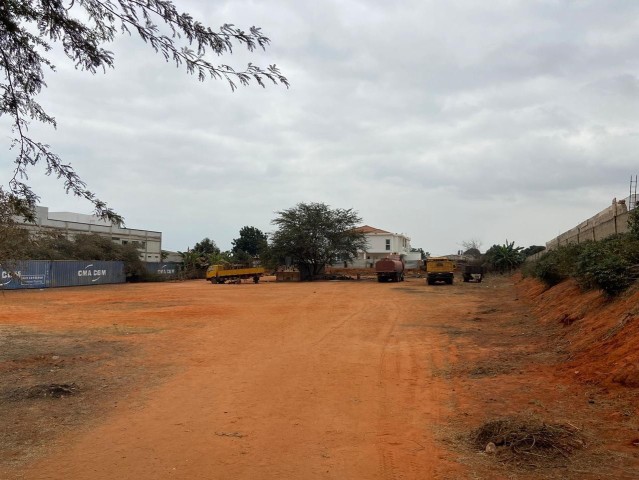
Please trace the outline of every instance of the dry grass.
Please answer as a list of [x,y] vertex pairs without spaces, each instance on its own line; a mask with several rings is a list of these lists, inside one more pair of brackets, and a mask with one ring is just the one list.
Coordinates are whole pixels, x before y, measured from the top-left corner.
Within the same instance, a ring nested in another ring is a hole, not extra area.
[[585,439],[580,429],[570,423],[549,423],[534,419],[506,418],[487,422],[470,434],[470,441],[475,448],[485,451],[487,446],[491,443],[496,447],[495,455],[501,461],[512,463],[524,467],[533,467],[554,466],[565,461],[575,452],[585,447]]

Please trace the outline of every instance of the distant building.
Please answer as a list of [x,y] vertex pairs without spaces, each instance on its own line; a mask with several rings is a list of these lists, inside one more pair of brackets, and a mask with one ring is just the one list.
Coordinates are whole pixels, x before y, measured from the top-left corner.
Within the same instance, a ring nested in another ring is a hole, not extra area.
[[410,237],[402,233],[393,233],[377,228],[365,225],[354,230],[364,234],[367,242],[366,250],[358,252],[357,258],[353,262],[351,266],[355,268],[372,268],[377,261],[391,255],[402,255],[407,264],[408,268],[415,268],[417,263],[421,258],[421,252],[411,252]]
[[178,252],[170,251],[164,251],[165,257],[162,261],[167,262],[180,263],[184,261],[182,254]]
[[140,259],[146,262],[162,262],[161,255],[162,232],[121,228],[95,216],[68,212],[49,212],[49,208],[38,206],[36,210],[36,224],[25,223],[25,227],[29,229],[45,230],[61,232],[69,239],[73,239],[75,235],[93,233],[110,239],[114,242],[122,245],[131,244],[135,246],[140,253]]

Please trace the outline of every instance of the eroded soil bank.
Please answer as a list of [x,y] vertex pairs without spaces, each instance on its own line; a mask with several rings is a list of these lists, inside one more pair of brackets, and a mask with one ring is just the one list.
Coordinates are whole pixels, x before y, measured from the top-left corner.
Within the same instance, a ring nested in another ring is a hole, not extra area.
[[[416,277],[399,284],[379,284],[372,280],[287,284],[211,285],[202,281],[10,292],[0,295],[0,431],[0,479],[179,479],[256,478],[414,479],[445,478],[635,478],[639,467],[637,391],[629,380],[610,378],[603,369],[626,362],[613,376],[630,370],[636,350],[605,349],[610,341],[622,342],[636,323],[611,318],[606,327],[595,327],[587,313],[590,308],[609,308],[601,298],[590,298],[573,289],[546,291],[528,280],[493,277],[482,283],[429,286]],[[551,462],[535,453],[515,462],[472,446],[468,436],[479,427],[500,418],[532,418],[575,426],[585,440],[582,448]],[[569,321],[563,318],[574,314],[566,299],[582,304],[584,316]],[[601,343],[582,341],[584,332],[596,332]],[[595,358],[597,350],[616,353]]]

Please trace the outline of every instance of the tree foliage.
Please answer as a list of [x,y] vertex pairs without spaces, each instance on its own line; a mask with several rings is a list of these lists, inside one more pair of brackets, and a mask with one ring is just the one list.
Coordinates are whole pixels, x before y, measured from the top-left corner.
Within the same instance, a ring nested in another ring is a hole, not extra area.
[[498,272],[509,272],[519,267],[524,262],[525,258],[522,252],[523,247],[515,247],[513,242],[508,242],[506,239],[506,243],[502,245],[493,245],[485,254],[485,259],[488,264]]
[[15,205],[12,204],[13,200],[11,196],[0,188],[0,260],[4,262],[8,260],[18,260],[27,258],[28,254],[29,234],[27,230],[14,219],[15,209]]
[[208,267],[213,264],[220,263],[226,260],[215,242],[208,237],[206,237],[195,244],[193,248],[187,248],[187,252],[178,252],[182,255],[183,273],[186,278],[203,278]]
[[45,70],[55,70],[50,54],[53,45],[58,43],[76,68],[94,73],[114,65],[114,55],[103,47],[118,35],[135,33],[168,62],[174,63],[202,81],[208,78],[226,80],[233,91],[240,85],[248,85],[252,80],[264,87],[266,80],[288,86],[288,82],[275,65],[262,68],[251,63],[243,70],[237,70],[226,64],[216,64],[206,58],[208,52],[217,57],[232,53],[234,45],[243,46],[251,52],[258,48],[265,49],[270,41],[258,27],[251,27],[248,32],[227,23],[215,31],[196,20],[188,13],[179,11],[170,0],[3,0],[0,4],[0,73],[3,77],[0,84],[0,115],[12,118],[13,147],[17,152],[13,175],[5,193],[15,214],[34,220],[34,210],[38,197],[28,184],[28,168],[42,163],[47,175],[54,175],[63,181],[66,190],[93,203],[97,215],[121,225],[123,219],[87,188],[74,169],[51,150],[49,145],[41,143],[28,135],[30,121],[36,121],[56,126],[56,120],[36,101],[36,97],[45,86]]
[[204,238],[204,239],[196,243],[192,250],[193,251],[203,255],[215,254],[219,254],[220,250],[214,241],[207,237]]
[[628,229],[631,236],[635,239],[639,240],[639,208],[634,208],[629,212],[628,219]]
[[267,248],[267,235],[257,228],[248,226],[244,226],[240,230],[238,238],[232,241],[232,252],[237,255],[240,252],[244,252],[253,257],[258,256]]
[[354,230],[362,220],[353,209],[332,209],[324,203],[299,203],[294,207],[281,211],[276,212],[278,216],[271,222],[277,227],[277,231],[272,234],[271,248],[274,256],[283,261],[286,257],[290,257],[293,263],[312,276],[320,273],[325,265],[338,261],[353,261],[358,251],[366,248],[366,240],[364,234]]
[[548,251],[526,269],[528,274],[539,279],[551,287],[570,277],[574,278],[582,289],[598,289],[603,291],[607,296],[612,297],[620,294],[632,285],[639,277],[639,239],[630,231],[629,233],[613,235],[602,240],[568,244]]
[[546,250],[546,246],[532,245],[522,250],[522,253],[527,257],[541,252]]
[[479,259],[481,257],[481,253],[479,249],[471,247],[472,248],[469,248],[462,253],[466,256],[467,256],[471,257],[475,259]]
[[125,266],[125,272],[128,277],[144,275],[146,270],[136,247],[131,244],[122,245],[114,242],[109,238],[92,233],[75,235],[73,239],[68,239],[65,235],[55,231],[32,234],[32,241],[27,243],[24,258],[39,260],[88,260],[123,261]]

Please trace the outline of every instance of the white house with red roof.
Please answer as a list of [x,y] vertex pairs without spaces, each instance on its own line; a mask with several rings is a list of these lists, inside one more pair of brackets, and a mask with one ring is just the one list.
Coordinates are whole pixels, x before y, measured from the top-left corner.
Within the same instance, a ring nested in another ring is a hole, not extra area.
[[365,251],[358,252],[358,257],[352,262],[352,267],[359,268],[368,268],[373,267],[378,260],[391,256],[398,256],[402,255],[404,259],[409,265],[416,262],[422,258],[420,252],[411,252],[410,237],[402,233],[394,233],[377,228],[365,225],[354,230],[364,234],[367,241],[367,247]]

